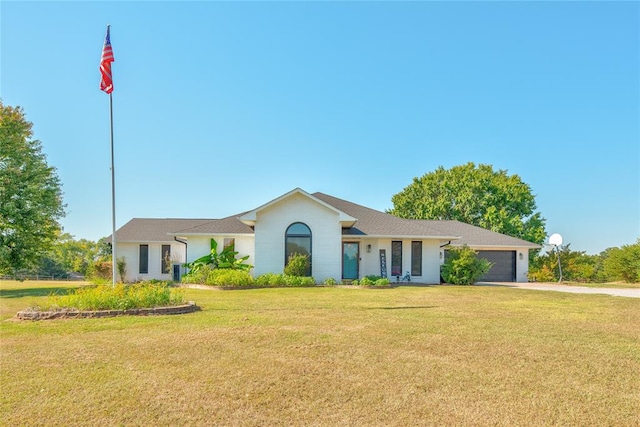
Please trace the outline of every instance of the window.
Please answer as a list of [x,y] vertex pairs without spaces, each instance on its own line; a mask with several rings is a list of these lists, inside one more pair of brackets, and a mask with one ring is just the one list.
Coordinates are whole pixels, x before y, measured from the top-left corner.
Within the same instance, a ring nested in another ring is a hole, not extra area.
[[148,265],[149,257],[148,259],[149,251],[149,246],[147,245],[140,245],[139,248],[139,274],[148,274]]
[[392,241],[391,252],[391,276],[402,276],[402,241]]
[[224,238],[223,241],[223,250],[230,246],[232,246],[234,249],[235,247],[235,239],[233,238]]
[[161,263],[161,273],[166,274],[170,273],[171,263],[171,246],[169,245],[162,245],[162,249],[161,254],[162,254]]
[[309,266],[306,275],[311,277],[311,259],[312,253],[311,236],[311,231],[307,225],[299,222],[291,224],[287,229],[285,236],[285,267],[291,254],[296,254],[308,255],[309,259]]
[[422,276],[422,241],[412,241],[411,246],[411,276]]

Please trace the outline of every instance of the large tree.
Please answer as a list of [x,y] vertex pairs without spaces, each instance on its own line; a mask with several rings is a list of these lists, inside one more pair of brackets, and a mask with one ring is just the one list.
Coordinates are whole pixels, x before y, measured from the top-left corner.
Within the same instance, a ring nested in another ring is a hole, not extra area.
[[435,171],[414,179],[411,184],[392,197],[394,207],[388,212],[399,217],[417,219],[457,220],[539,244],[543,243],[546,236],[544,219],[536,210],[535,198],[529,186],[516,175],[508,175],[505,170],[494,171],[492,165],[478,164],[470,163],[445,169],[441,166]]
[[43,254],[47,252],[58,235],[61,228],[58,220],[64,216],[64,207],[62,199],[61,184],[54,168],[48,165],[39,140],[32,140],[32,123],[26,120],[23,110],[19,107],[5,106],[0,100],[0,274],[12,274],[20,270],[35,267]]

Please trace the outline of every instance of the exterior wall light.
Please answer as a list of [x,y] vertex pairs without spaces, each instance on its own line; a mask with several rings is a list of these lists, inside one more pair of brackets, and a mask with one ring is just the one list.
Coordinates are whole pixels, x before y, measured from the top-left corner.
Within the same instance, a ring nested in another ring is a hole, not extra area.
[[519,255],[519,259],[522,260],[523,260],[523,253],[520,252]]
[[366,249],[368,254],[369,253],[371,252],[371,244],[368,244]]

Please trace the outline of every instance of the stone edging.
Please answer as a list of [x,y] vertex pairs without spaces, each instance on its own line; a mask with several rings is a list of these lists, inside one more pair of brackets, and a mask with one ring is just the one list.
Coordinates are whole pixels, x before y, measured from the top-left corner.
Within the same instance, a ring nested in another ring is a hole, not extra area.
[[201,309],[193,301],[189,303],[177,306],[158,307],[121,310],[82,311],[75,309],[67,309],[51,311],[24,310],[17,313],[16,317],[21,320],[43,320],[69,318],[96,318],[113,317],[125,315],[136,315],[140,316],[157,315],[170,315],[192,313]]

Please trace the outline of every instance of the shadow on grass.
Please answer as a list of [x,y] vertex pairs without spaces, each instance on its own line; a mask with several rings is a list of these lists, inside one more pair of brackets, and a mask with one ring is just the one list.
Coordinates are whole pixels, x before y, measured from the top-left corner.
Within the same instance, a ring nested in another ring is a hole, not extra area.
[[55,295],[64,295],[70,290],[76,288],[58,287],[48,287],[46,288],[34,288],[16,289],[12,289],[8,290],[0,289],[0,298],[12,298],[33,297],[37,297]]

